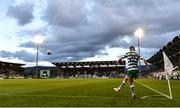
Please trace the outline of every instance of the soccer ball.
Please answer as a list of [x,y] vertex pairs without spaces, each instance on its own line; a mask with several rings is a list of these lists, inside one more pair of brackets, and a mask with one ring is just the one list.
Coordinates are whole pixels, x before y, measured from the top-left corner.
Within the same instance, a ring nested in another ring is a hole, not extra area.
[[47,50],[47,55],[51,55],[52,53],[52,51],[51,50]]

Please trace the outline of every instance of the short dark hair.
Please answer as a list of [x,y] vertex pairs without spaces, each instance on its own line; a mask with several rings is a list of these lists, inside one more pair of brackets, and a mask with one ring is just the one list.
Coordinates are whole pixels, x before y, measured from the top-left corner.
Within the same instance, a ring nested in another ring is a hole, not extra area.
[[131,48],[135,49],[135,47],[134,46],[130,46],[129,49],[133,49]]

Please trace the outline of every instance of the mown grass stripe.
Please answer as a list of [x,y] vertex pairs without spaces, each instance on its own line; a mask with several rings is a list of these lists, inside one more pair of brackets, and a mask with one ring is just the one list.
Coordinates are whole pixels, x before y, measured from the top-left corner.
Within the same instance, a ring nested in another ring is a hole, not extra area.
[[59,98],[57,97],[62,98],[104,98],[102,99],[110,98],[112,99],[117,98],[121,98],[119,97],[112,97],[98,96],[65,96],[51,95],[21,95],[7,94],[0,94],[0,96],[18,96],[22,97],[20,96],[25,97],[55,97]]

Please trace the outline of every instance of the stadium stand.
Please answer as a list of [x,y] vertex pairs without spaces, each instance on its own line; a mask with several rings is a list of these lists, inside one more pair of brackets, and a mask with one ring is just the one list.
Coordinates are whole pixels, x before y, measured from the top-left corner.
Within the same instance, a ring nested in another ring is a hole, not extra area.
[[59,70],[58,73],[60,77],[70,77],[68,76],[77,77],[107,77],[111,76],[112,77],[116,77],[120,72],[124,72],[124,68],[125,66],[124,64],[120,65],[117,64],[116,61],[89,61],[85,62],[57,62],[53,63],[58,69]]
[[165,78],[165,73],[163,72],[164,70],[164,65],[163,56],[162,52],[164,51],[172,63],[175,68],[177,66],[178,68],[172,72],[171,77],[171,79],[180,79],[180,70],[179,72],[180,68],[180,35],[178,36],[177,36],[165,46],[162,48],[148,60],[149,62],[154,64],[158,67],[156,68],[152,71],[151,72],[151,76],[152,76],[159,79],[165,79],[166,77]]
[[165,46],[162,48],[148,60],[149,62],[157,65],[159,69],[162,69],[164,66],[163,57],[162,52],[164,51],[169,58],[175,67],[176,66],[180,66],[180,35],[178,36],[177,36]]
[[13,63],[0,61],[0,78],[11,78],[22,77],[24,74],[24,70],[21,66],[25,65],[23,64]]

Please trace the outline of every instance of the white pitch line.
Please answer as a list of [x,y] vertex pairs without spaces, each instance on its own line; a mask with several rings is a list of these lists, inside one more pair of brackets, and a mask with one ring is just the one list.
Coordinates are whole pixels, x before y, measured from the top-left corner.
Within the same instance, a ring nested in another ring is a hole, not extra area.
[[[142,99],[154,97],[158,97],[163,95],[146,95],[148,96],[144,96],[140,98]],[[163,97],[164,97],[165,96],[163,96]]]
[[171,97],[163,93],[152,88],[137,81],[136,80],[137,83],[153,91],[162,95],[163,96],[167,97],[167,98],[171,99]]

